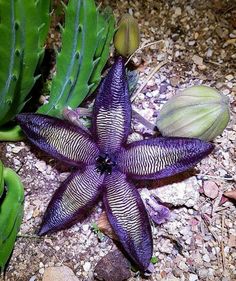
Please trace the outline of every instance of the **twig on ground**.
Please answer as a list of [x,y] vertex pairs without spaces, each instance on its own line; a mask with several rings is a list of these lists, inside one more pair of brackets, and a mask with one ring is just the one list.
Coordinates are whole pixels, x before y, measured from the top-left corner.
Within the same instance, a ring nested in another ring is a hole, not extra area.
[[145,80],[144,82],[139,88],[136,92],[131,98],[132,99],[130,99],[132,103],[135,99],[141,92],[147,84],[149,80],[153,77],[158,70],[166,64],[169,62],[167,60],[163,60],[165,61],[160,62],[153,70]]
[[196,174],[197,177],[203,179],[214,179],[222,181],[232,181],[233,179],[232,177],[228,178],[219,176],[214,176],[208,175],[204,173],[200,173]]
[[223,213],[222,218],[222,222],[221,220],[222,225],[221,230],[221,235],[222,237],[220,245],[221,250],[222,262],[223,270],[225,270],[225,265],[226,265],[225,261],[224,246],[224,238],[225,228],[224,230],[225,224],[225,217]]
[[155,42],[150,42],[146,44],[143,45],[134,52],[128,59],[125,64],[126,65],[127,65],[133,56],[138,52],[142,50],[155,44],[157,44],[161,42],[164,42],[163,38],[162,40],[154,41]]
[[136,110],[132,109],[132,114],[135,119],[139,122],[141,123],[147,128],[153,131],[154,131],[156,126],[150,122],[137,112]]
[[218,195],[215,200],[212,206],[211,217],[212,215],[212,220],[214,220],[215,214],[215,213],[217,210],[221,201],[221,200],[223,193],[224,192],[220,191],[219,190]]
[[18,233],[17,236],[17,238],[25,238],[29,239],[27,238],[32,239],[44,239],[47,237],[43,237],[36,235],[30,234],[26,234]]

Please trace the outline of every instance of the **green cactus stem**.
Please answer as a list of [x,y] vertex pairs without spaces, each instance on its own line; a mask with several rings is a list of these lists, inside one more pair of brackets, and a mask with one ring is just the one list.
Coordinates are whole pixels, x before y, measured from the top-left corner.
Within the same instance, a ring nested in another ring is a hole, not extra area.
[[[20,227],[23,215],[24,189],[19,177],[12,169],[6,168],[3,165],[1,161],[0,162],[0,209],[0,273],[4,270],[12,252],[16,238],[18,232]],[[5,188],[5,196],[4,194],[4,190]]]
[[107,60],[109,51],[109,46],[114,30],[114,18],[110,11],[106,10],[104,14],[100,14],[96,8],[94,1],[78,0],[71,0],[65,10],[65,26],[62,30],[62,48],[57,57],[56,69],[57,71],[52,83],[52,87],[50,97],[48,103],[39,108],[38,112],[60,117],[65,107],[69,107],[74,108],[78,107],[88,94],[95,90],[101,78],[101,72]]
[[24,139],[24,135],[21,129],[18,125],[8,125],[0,128],[0,140],[3,141],[20,141]]
[[0,127],[2,127],[14,118],[22,109],[29,98],[28,95],[35,82],[39,76],[35,76],[36,69],[44,51],[44,42],[47,34],[49,23],[49,16],[50,0],[37,0],[33,1],[21,0],[10,0],[8,1],[0,0],[0,39],[1,37],[0,51]]

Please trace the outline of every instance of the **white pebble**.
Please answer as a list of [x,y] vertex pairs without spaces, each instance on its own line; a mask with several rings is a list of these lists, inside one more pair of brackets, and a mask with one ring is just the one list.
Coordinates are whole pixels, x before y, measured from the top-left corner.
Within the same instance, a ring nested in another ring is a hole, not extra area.
[[235,77],[231,74],[229,74],[224,77],[229,81],[233,80],[234,78]]
[[176,16],[180,16],[182,13],[182,11],[180,7],[177,7],[175,10],[175,14]]
[[206,262],[210,262],[210,257],[209,256],[205,254],[204,256],[203,254],[203,260]]
[[46,170],[46,166],[47,167],[45,162],[43,161],[37,161],[35,164],[35,166],[40,172],[44,172]]
[[83,264],[83,268],[87,273],[89,271],[91,267],[91,263],[89,262],[85,262],[84,266]]
[[88,224],[84,224],[82,227],[83,231],[86,233],[89,229],[89,225]]
[[207,51],[206,55],[207,57],[211,57],[213,54],[213,50],[209,48]]
[[14,158],[13,161],[15,166],[19,166],[21,163],[18,159]]
[[39,272],[40,274],[44,274],[44,270],[45,272],[44,268],[40,268]]
[[188,271],[188,267],[186,263],[183,261],[181,261],[178,266],[180,269],[186,272]]
[[189,281],[197,281],[198,280],[198,276],[195,274],[190,274],[189,277]]
[[194,55],[192,58],[193,62],[198,65],[203,65],[203,58],[197,55]]

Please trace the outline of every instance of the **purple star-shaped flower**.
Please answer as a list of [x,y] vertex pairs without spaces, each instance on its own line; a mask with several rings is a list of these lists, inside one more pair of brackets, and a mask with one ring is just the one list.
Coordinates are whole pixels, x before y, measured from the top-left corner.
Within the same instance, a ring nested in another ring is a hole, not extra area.
[[21,127],[31,142],[54,157],[68,164],[78,168],[62,184],[54,194],[47,208],[39,233],[41,235],[68,227],[85,217],[101,196],[111,225],[124,249],[130,257],[139,267],[143,271],[148,267],[153,252],[151,229],[147,212],[137,189],[131,182],[132,179],[158,179],[170,176],[185,171],[193,166],[212,151],[214,145],[197,139],[161,137],[125,144],[130,131],[131,121],[131,108],[123,59],[119,56],[100,86],[94,105],[91,134],[79,127],[67,121],[43,115],[27,113],[18,115],[17,119]]

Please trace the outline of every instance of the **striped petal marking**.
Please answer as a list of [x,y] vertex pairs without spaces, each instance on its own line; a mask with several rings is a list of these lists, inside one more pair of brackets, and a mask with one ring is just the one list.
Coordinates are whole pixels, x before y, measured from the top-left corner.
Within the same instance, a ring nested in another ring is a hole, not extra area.
[[161,179],[187,170],[195,165],[212,151],[214,146],[207,142],[196,139],[184,138],[162,138],[144,140],[128,144],[125,149],[121,149],[117,156],[117,162],[118,168],[132,178],[137,179]]
[[60,160],[68,163],[73,165],[77,165],[81,163],[92,164],[96,162],[95,158],[100,154],[96,145],[92,140],[90,135],[81,128],[77,126],[70,123],[69,121],[61,120],[57,118],[39,114],[24,113],[17,116],[17,120],[26,135],[34,145],[38,146],[42,150],[46,152],[52,156]]
[[129,256],[139,267],[143,271],[148,267],[152,254],[152,240],[151,229],[148,216],[141,198],[136,188],[126,180],[126,176],[118,171],[106,176],[104,183],[104,195],[103,199],[108,218],[119,240]]
[[126,77],[124,62],[123,58],[119,57],[113,65],[111,69],[103,81],[99,89],[95,102],[93,114],[93,133],[100,149],[105,153],[111,154],[118,150],[122,144],[126,141],[130,129],[131,115],[131,107],[129,98],[128,87]]
[[89,212],[96,202],[102,190],[102,185],[104,176],[97,172],[95,165],[88,166],[84,171],[71,174],[57,190],[53,196],[46,210],[40,230],[38,235],[43,235],[49,232],[53,232],[62,229],[67,228],[82,219],[87,216]]

